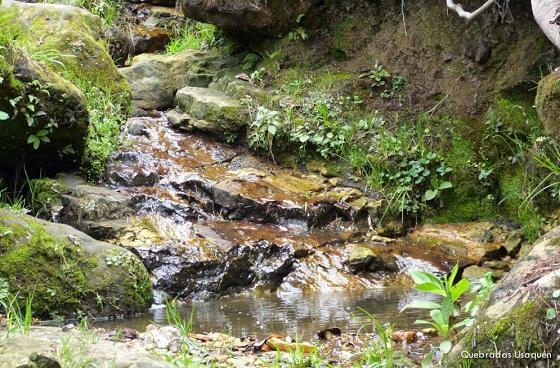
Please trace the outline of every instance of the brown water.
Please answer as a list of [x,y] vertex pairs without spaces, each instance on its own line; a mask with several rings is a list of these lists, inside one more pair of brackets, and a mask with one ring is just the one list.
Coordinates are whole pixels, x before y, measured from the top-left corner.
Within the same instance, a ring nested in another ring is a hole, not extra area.
[[[188,319],[194,306],[193,331],[198,333],[207,332],[220,332],[240,337],[250,336],[260,338],[264,337],[271,333],[276,333],[304,338],[312,338],[318,331],[330,327],[338,327],[347,332],[355,332],[367,323],[367,319],[358,311],[359,307],[366,310],[384,323],[390,323],[397,329],[419,328],[413,324],[416,319],[425,317],[424,312],[417,310],[409,310],[399,313],[400,309],[413,300],[421,298],[425,299],[427,295],[397,287],[369,289],[363,292],[295,293],[260,293],[256,292],[234,295],[218,299],[184,305],[181,310],[184,317]],[[166,324],[165,309],[156,307],[150,313],[135,319],[102,322],[98,322],[97,326],[111,329],[127,327],[143,331],[148,324],[155,322],[161,324]]]

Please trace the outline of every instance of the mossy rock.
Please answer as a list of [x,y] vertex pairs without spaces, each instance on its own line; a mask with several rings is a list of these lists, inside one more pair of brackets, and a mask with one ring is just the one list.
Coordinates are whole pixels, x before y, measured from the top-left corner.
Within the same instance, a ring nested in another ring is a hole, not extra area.
[[[94,82],[96,86],[106,91],[110,91],[116,95],[130,95],[130,89],[126,80],[119,72],[109,54],[107,45],[104,40],[105,32],[100,18],[83,9],[69,5],[36,3],[22,3],[14,1],[8,1],[2,6],[6,9],[15,9],[14,16],[14,22],[20,23],[25,31],[21,38],[21,42],[36,53],[51,54],[58,62],[50,63],[61,72],[74,78],[85,81]],[[59,63],[65,64],[63,68]]]
[[[47,67],[34,61],[25,51],[7,46],[0,50],[0,110],[8,115],[8,119],[1,122],[0,139],[3,143],[0,147],[0,171],[12,174],[16,167],[25,160],[28,171],[32,172],[37,168],[46,168],[55,167],[57,170],[76,167],[84,149],[89,121],[84,95],[72,84]],[[28,141],[32,135],[38,135],[47,132],[37,148]]]
[[499,360],[501,367],[546,366],[547,359],[526,357],[515,359],[515,352],[534,354],[550,353],[549,361],[553,362],[560,353],[560,343],[556,337],[560,324],[554,293],[560,286],[560,278],[557,265],[560,258],[560,228],[559,226],[539,239],[528,254],[516,264],[512,270],[500,281],[490,295],[489,299],[474,323],[466,332],[452,351],[446,366],[453,367],[475,366],[480,367],[496,367],[496,360],[489,356],[475,359],[468,354],[476,353],[489,354],[498,351],[504,354],[512,353],[512,356]]
[[100,242],[66,225],[51,223],[25,215],[0,210],[0,276],[8,280],[12,293],[18,293],[22,297],[32,295],[34,314],[39,317],[71,316],[80,311],[94,316],[127,315],[144,311],[150,306],[152,299],[152,289],[148,273],[140,260],[127,250],[111,244]]
[[560,139],[560,71],[555,71],[544,78],[539,82],[537,92],[536,101],[536,105],[539,116],[543,122],[546,132],[556,139],[558,142]]

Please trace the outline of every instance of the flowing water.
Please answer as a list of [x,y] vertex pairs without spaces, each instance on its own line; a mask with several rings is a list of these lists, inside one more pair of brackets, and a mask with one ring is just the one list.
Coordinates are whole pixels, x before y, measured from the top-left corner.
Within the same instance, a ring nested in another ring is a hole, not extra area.
[[[399,242],[381,243],[364,237],[368,229],[357,223],[372,199],[359,189],[348,185],[333,184],[320,174],[272,165],[237,148],[206,138],[173,130],[163,115],[156,118],[130,118],[125,133],[126,146],[108,163],[105,179],[110,187],[134,199],[136,220],[131,220],[109,240],[135,249],[154,276],[154,284],[157,290],[190,302],[181,306],[181,313],[188,320],[194,307],[193,328],[195,332],[221,332],[237,336],[264,337],[272,333],[310,338],[324,328],[338,327],[347,332],[357,332],[368,320],[357,310],[361,307],[383,322],[388,322],[398,329],[411,329],[416,319],[426,316],[419,310],[398,311],[413,300],[427,296],[402,286],[386,286],[386,281],[411,268],[421,268],[436,272],[447,264],[445,255],[435,256],[416,244]],[[151,323],[166,324],[165,308],[160,304],[144,315],[133,319],[96,322],[99,326],[109,328],[129,327],[142,331]],[[393,259],[382,263],[371,263],[366,256],[360,270],[349,270],[348,254],[356,249],[376,255],[371,259]]]

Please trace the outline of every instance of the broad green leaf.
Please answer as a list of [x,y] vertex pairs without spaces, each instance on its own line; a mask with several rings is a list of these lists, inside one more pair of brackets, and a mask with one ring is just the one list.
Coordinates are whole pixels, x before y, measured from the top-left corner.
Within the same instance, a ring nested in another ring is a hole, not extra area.
[[546,312],[546,318],[549,320],[555,319],[557,315],[556,310],[553,308],[548,308]]
[[427,201],[431,201],[432,200],[437,196],[438,192],[438,190],[427,190],[424,195],[424,199]]
[[415,283],[415,284],[432,283],[438,286],[441,290],[445,290],[444,286],[441,280],[433,274],[419,270],[414,270],[410,272],[410,275]]
[[433,293],[438,295],[445,296],[446,294],[445,290],[443,290],[437,285],[431,282],[425,282],[427,283],[417,284],[415,287],[417,290],[422,291]]
[[448,320],[445,319],[443,315],[441,310],[435,309],[437,310],[432,310],[430,313],[430,315],[436,324],[443,328],[443,327],[448,325]]
[[452,188],[452,183],[448,181],[444,181],[446,182],[442,182],[439,186],[440,191],[441,190],[445,189]]
[[451,341],[447,340],[443,341],[442,341],[439,346],[439,350],[444,354],[446,354],[450,352],[452,348],[452,344]]
[[0,121],[6,120],[9,119],[9,115],[6,113],[2,111],[0,111]]
[[470,287],[470,283],[468,279],[461,279],[458,283],[451,288],[451,297],[453,302],[457,301],[464,293],[468,292],[468,291]]
[[413,323],[416,324],[422,324],[433,325],[433,323],[425,320],[417,320]]
[[438,309],[441,307],[438,303],[430,301],[417,300],[410,303],[405,306],[405,307],[401,309],[401,312],[407,309]]

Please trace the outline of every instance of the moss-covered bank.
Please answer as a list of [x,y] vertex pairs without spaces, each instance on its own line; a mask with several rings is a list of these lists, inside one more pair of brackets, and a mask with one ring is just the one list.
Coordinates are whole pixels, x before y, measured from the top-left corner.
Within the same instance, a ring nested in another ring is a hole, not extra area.
[[33,305],[36,315],[42,317],[71,316],[81,312],[91,315],[118,315],[142,312],[150,305],[152,298],[151,283],[146,270],[140,260],[128,251],[113,245],[96,241],[88,236],[68,226],[38,220],[26,215],[18,215],[5,211],[0,211],[0,276],[8,280],[11,292],[18,293],[22,297],[33,295]]

